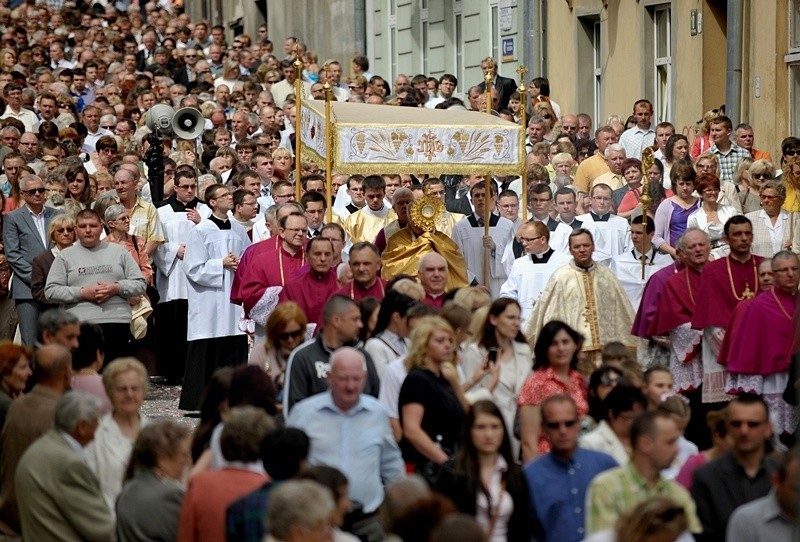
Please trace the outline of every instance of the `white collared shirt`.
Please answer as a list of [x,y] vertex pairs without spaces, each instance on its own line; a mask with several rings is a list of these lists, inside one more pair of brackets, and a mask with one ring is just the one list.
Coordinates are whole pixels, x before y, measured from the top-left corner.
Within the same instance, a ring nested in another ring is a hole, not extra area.
[[28,210],[35,225],[42,241],[43,246],[47,247],[48,243],[47,239],[47,235],[45,223],[45,207],[43,207],[39,214],[34,213],[32,209],[28,206]]

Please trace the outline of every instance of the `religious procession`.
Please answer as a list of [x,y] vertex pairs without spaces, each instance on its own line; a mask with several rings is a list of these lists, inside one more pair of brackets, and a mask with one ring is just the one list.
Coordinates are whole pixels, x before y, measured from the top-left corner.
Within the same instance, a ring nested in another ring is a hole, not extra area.
[[[602,118],[558,106],[559,89],[520,66],[514,78],[500,75],[498,58],[481,58],[482,79],[372,74],[367,56],[320,61],[312,43],[294,36],[274,45],[264,23],[254,36],[190,17],[181,1],[15,0],[0,6],[0,196],[2,200],[0,278],[0,541],[51,541],[518,542],[787,541],[800,539],[797,388],[800,381],[800,138],[758,142],[749,123],[734,124],[723,106],[703,113],[693,132],[680,131],[645,98],[631,99],[629,113]],[[147,417],[146,396],[164,385],[176,389],[172,417]]]

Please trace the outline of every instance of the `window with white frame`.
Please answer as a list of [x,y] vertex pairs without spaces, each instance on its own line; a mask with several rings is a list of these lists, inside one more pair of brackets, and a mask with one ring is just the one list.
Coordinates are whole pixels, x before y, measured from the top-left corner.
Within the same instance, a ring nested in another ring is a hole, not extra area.
[[672,61],[671,8],[669,4],[651,7],[652,31],[652,54],[651,61],[653,67],[652,80],[652,96],[656,118],[660,121],[669,121],[671,117],[671,84],[672,74],[671,65]]
[[420,59],[421,73],[428,75],[428,60],[429,38],[429,27],[427,2],[423,1],[421,6],[420,15]]
[[577,36],[578,68],[576,72],[576,89],[578,101],[577,106],[578,111],[590,114],[594,120],[595,127],[602,123],[601,117],[602,82],[601,21],[598,15],[579,18],[579,29]]
[[394,79],[397,74],[397,32],[396,9],[397,9],[396,0],[388,0],[389,6],[389,14],[388,18],[389,32],[389,49],[388,54],[390,61],[390,81],[394,81]]
[[463,25],[462,4],[461,0],[453,0],[453,28],[454,44],[453,42],[455,73],[456,77],[459,82],[464,81],[464,59],[463,54],[464,44]]
[[489,18],[490,26],[488,35],[490,40],[490,56],[498,63],[500,62],[499,53],[500,55],[499,15],[499,8],[497,0],[491,0],[489,5],[490,11],[490,16]]

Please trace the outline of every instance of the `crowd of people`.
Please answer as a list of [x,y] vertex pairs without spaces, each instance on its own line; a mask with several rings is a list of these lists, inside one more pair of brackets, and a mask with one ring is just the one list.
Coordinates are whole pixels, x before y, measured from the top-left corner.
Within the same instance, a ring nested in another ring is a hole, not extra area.
[[[456,76],[397,75],[392,82],[370,71],[367,57],[324,61],[299,38],[287,38],[276,52],[264,24],[253,37],[189,19],[180,2],[24,2],[0,8],[0,134],[2,254],[0,272],[0,538],[30,540],[211,541],[522,541],[789,540],[798,536],[797,357],[800,350],[800,138],[762,143],[780,158],[754,146],[754,129],[716,109],[705,113],[694,134],[679,133],[666,118],[656,124],[651,102],[634,101],[631,116],[596,119],[558,106],[546,78],[536,77],[523,92],[487,57],[480,68],[493,79],[460,91]],[[338,102],[476,112],[526,124],[524,176],[407,174],[402,168],[348,176],[303,159],[295,171],[297,100],[324,100],[326,84]],[[205,129],[195,140],[149,136],[148,112],[157,104],[196,109]],[[199,420],[198,426],[146,417],[141,407],[154,377],[180,387],[179,408]]]

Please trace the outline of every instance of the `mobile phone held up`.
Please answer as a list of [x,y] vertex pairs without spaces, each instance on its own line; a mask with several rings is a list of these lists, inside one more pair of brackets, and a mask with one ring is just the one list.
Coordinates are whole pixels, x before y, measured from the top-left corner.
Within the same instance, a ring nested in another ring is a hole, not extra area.
[[489,349],[488,354],[488,360],[489,364],[494,364],[497,362],[498,352],[499,354],[499,349],[495,347],[493,347]]

